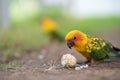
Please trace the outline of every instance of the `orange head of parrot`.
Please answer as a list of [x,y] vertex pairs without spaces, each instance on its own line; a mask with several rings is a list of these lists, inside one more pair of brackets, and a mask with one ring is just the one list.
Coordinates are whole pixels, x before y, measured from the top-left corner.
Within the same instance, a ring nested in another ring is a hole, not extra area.
[[66,36],[65,39],[67,43],[67,45],[71,50],[71,47],[80,47],[81,45],[81,47],[85,45],[87,42],[87,35],[83,33],[78,30],[72,30],[74,31],[70,31]]
[[50,18],[46,17],[41,20],[41,25],[44,31],[49,32],[56,31],[58,27],[57,26],[57,25],[54,20],[53,20]]

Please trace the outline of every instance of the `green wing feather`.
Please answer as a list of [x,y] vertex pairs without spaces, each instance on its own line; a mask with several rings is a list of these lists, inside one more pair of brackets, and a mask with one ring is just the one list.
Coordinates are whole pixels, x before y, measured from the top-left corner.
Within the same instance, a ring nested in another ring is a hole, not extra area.
[[114,50],[112,49],[112,45],[108,42],[100,38],[95,37],[91,37],[89,36],[88,38],[90,43],[88,44],[87,49],[91,57],[92,57],[96,60],[102,60],[106,58],[112,58],[110,59],[115,58],[116,58],[116,56],[118,53]]

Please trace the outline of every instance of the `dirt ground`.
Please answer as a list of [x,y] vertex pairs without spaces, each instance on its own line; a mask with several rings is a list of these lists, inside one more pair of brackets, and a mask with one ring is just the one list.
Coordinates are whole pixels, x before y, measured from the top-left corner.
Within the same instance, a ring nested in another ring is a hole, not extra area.
[[[79,62],[81,62],[85,61],[85,59],[73,49],[68,49],[65,43],[61,44],[57,43],[50,43],[52,44],[47,44],[43,46],[39,49],[37,50],[29,51],[28,54],[26,54],[20,58],[15,60],[17,61],[17,65],[19,65],[19,67],[8,68],[0,69],[0,80],[120,80],[120,61],[115,61],[105,62],[97,63],[92,65],[87,68],[76,71],[77,70],[71,69],[63,68],[60,63],[60,59],[63,54],[65,54],[69,53],[75,56]],[[116,31],[115,34],[111,33],[103,35],[100,35],[100,37],[104,38],[104,39],[109,41],[115,45],[116,46],[120,48],[120,42],[119,29],[117,33]]]

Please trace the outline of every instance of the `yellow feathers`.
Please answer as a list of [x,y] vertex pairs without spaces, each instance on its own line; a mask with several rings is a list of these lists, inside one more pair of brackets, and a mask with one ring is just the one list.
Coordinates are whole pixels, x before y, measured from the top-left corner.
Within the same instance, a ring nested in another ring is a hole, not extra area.
[[58,27],[60,27],[56,24],[58,23],[56,22],[50,18],[46,17],[47,18],[43,18],[41,21],[41,25],[42,29],[47,36],[48,38],[49,36],[49,40],[53,42],[54,41],[63,42],[64,41],[62,36],[59,32]]
[[46,17],[47,18],[43,18],[41,22],[41,25],[42,27],[45,32],[49,32],[56,31],[58,29],[58,25],[51,19]]
[[[66,35],[65,39],[66,41],[70,41],[74,43],[76,45],[73,46],[76,50],[80,52],[84,52],[85,50],[85,46],[87,43],[88,42],[87,35],[77,30],[74,30],[70,32]],[[77,37],[76,38],[76,39],[73,38]]]
[[78,30],[75,30],[71,31],[66,35],[65,40],[71,40],[75,37],[73,36],[79,36],[80,33],[81,37],[82,39],[83,37],[82,36],[86,36],[86,35]]
[[96,63],[94,62],[100,61],[105,59],[109,59],[111,60],[116,59],[120,59],[120,54],[118,54],[118,51],[120,51],[120,49],[112,46],[112,44],[100,38],[94,37],[89,36],[77,30],[74,30],[70,32],[66,35],[65,39],[67,43],[67,45],[71,50],[71,47],[73,47],[80,53],[88,60],[88,62],[90,61],[92,63]]

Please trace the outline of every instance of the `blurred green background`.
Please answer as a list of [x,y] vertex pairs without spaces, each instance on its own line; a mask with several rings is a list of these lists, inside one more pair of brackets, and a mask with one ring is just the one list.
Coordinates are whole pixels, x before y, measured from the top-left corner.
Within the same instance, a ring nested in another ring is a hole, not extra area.
[[58,30],[61,35],[64,36],[71,30],[77,29],[82,31],[88,34],[93,34],[93,35],[97,33],[97,34],[101,33],[103,34],[111,32],[117,29],[120,29],[120,1],[118,0],[105,0],[107,1],[102,0],[98,0],[93,2],[88,0],[84,1],[85,0],[1,0],[0,3],[0,13],[1,11],[0,18],[0,54],[2,57],[0,60],[2,61],[6,61],[7,58],[11,56],[19,57],[28,51],[31,50],[39,49],[44,43],[49,42],[49,40],[47,36],[46,36],[41,28],[41,19],[44,17],[48,17],[55,21],[59,26],[59,30]]

